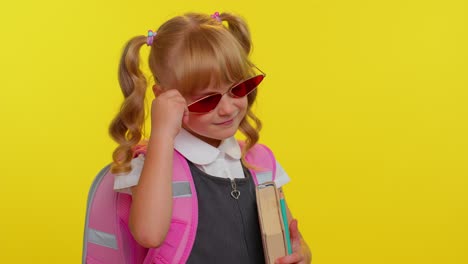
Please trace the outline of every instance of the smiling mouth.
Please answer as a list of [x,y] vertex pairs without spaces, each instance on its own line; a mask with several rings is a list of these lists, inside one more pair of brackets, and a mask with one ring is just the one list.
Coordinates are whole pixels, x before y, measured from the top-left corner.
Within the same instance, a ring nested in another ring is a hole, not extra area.
[[232,123],[234,119],[233,117],[232,119],[230,119],[226,121],[218,123],[215,123],[215,125],[228,125]]

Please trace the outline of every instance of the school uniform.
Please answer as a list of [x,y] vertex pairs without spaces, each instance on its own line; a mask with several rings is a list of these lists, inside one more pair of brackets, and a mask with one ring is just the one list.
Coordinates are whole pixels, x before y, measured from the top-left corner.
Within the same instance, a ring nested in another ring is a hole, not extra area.
[[[223,140],[218,148],[212,146],[194,136],[183,128],[174,141],[174,148],[186,158],[190,168],[197,194],[199,210],[197,232],[192,250],[187,262],[191,264],[206,263],[264,263],[263,250],[257,212],[255,189],[255,184],[248,170],[241,163],[241,150],[237,140],[233,137]],[[114,183],[114,190],[131,194],[130,188],[138,183],[145,157],[141,155],[131,160],[132,170],[127,174],[116,175]],[[277,161],[275,182],[278,188],[290,181],[289,177]],[[238,191],[240,195],[232,194],[234,190]]]

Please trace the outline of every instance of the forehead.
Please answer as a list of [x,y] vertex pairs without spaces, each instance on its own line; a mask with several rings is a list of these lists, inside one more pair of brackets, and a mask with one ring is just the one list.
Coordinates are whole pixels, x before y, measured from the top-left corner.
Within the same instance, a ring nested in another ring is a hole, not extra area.
[[204,85],[202,85],[192,89],[186,93],[189,96],[194,97],[206,95],[214,93],[223,93],[228,90],[231,86],[235,84],[235,81],[227,80],[221,80],[214,78],[211,79],[211,80]]
[[175,85],[182,93],[189,94],[198,93],[201,91],[206,92],[208,89],[218,91],[230,84],[240,80],[246,76],[250,70],[251,64],[243,52],[237,48],[223,45],[223,43],[205,43],[206,40],[198,45],[191,45],[187,50],[183,49],[179,49],[175,56],[171,61],[173,61],[169,67],[171,71],[170,75],[174,77]]

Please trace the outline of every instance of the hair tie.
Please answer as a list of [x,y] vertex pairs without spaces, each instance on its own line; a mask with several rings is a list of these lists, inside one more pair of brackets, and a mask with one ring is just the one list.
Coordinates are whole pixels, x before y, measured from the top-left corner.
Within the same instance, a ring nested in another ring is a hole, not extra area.
[[215,13],[211,15],[211,19],[212,18],[218,21],[218,22],[222,22],[222,20],[221,20],[219,12],[215,12]]
[[157,32],[153,32],[152,30],[148,30],[147,41],[147,45],[150,46],[153,44],[154,37],[157,35]]

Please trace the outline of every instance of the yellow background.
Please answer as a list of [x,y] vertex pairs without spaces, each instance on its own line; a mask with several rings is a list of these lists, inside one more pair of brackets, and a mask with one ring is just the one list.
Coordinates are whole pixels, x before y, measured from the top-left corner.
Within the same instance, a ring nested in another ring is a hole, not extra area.
[[468,101],[468,36],[468,3],[464,0],[432,0],[368,1],[364,0],[266,1],[92,1],[30,1],[3,1],[0,5],[0,120],[1,124],[0,263],[80,263],[87,191],[96,173],[110,161],[114,144],[107,135],[107,127],[118,108],[121,98],[116,75],[119,55],[126,40],[156,27],[172,16],[189,11],[231,11],[244,15],[250,26],[254,42],[253,61],[267,74],[256,109],[264,124],[261,141],[271,147],[293,181],[285,188],[289,204],[314,255],[314,264],[351,263],[468,263]]

